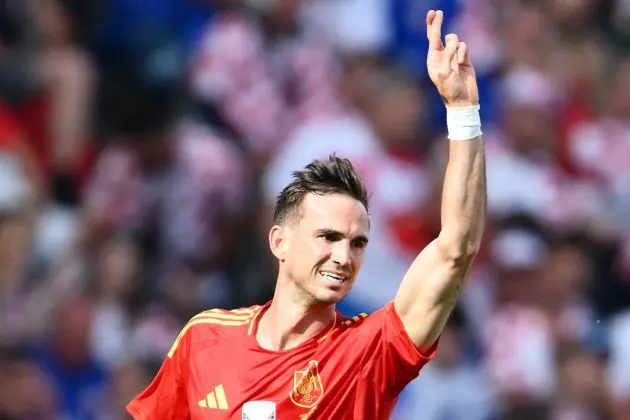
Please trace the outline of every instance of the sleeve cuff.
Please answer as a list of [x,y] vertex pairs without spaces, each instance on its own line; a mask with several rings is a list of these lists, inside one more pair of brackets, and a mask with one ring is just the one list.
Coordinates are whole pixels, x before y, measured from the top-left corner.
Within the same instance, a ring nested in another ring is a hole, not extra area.
[[432,359],[435,355],[437,351],[439,342],[439,337],[426,351],[420,351],[409,336],[396,310],[393,301],[387,304],[386,309],[395,331],[401,338],[401,342],[410,355],[413,355],[416,362],[424,364]]
[[134,420],[144,420],[145,417],[142,414],[139,408],[135,403],[135,399],[134,401],[130,402],[126,407],[127,412],[131,415]]

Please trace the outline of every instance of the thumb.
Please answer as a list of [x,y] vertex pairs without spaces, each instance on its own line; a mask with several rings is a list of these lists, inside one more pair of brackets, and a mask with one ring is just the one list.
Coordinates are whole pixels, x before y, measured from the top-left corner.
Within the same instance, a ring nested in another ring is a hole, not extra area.
[[448,34],[445,38],[445,55],[446,57],[444,65],[450,68],[452,62],[457,52],[459,45],[459,37],[455,34]]

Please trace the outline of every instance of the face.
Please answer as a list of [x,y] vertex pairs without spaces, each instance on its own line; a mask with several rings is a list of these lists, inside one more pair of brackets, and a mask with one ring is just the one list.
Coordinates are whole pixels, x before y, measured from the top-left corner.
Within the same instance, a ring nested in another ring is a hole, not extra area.
[[98,292],[105,297],[115,298],[119,299],[122,296],[133,286],[136,276],[138,261],[138,251],[133,243],[125,239],[115,239],[105,245],[98,258],[96,270],[97,270]]
[[552,5],[552,13],[558,22],[565,26],[565,27],[578,28],[583,25],[594,11],[597,5],[593,0],[553,0]]
[[570,300],[573,296],[582,294],[587,283],[589,274],[591,267],[587,256],[582,253],[579,249],[568,246],[557,249],[554,249],[545,265],[541,274],[541,285],[542,293],[550,299],[550,301],[557,305]]
[[451,327],[447,326],[443,331],[440,341],[440,351],[436,353],[435,361],[440,365],[444,367],[454,367],[458,365],[461,359],[461,349],[462,345],[459,331]]
[[368,239],[369,221],[366,209],[359,201],[344,195],[322,195],[308,194],[303,200],[300,219],[296,221],[288,221],[282,226],[273,226],[269,236],[271,249],[280,262],[280,287],[288,283],[293,285],[301,296],[309,305],[322,304],[334,304],[341,300],[350,290],[362,265]]
[[414,140],[415,128],[421,116],[421,99],[418,90],[411,87],[405,88],[397,88],[383,95],[378,101],[376,105],[376,111],[374,116],[375,124],[379,126],[383,139],[390,146],[403,146]]
[[113,395],[116,408],[118,412],[124,412],[125,405],[136,395],[137,395],[150,380],[148,376],[140,363],[131,363],[121,365],[114,371],[113,380]]
[[29,251],[31,243],[32,226],[27,218],[13,217],[5,220],[0,220],[0,270],[7,274],[3,279],[0,279],[0,293],[5,287],[8,291],[17,284],[13,283],[19,281],[24,277],[24,271],[27,267]]
[[576,400],[581,401],[588,401],[601,394],[600,391],[603,387],[603,367],[601,362],[595,357],[585,354],[572,356],[560,366],[560,379],[562,388],[566,394]]
[[133,146],[136,151],[143,169],[149,172],[162,170],[172,162],[174,152],[172,139],[174,135],[172,129],[167,129],[162,132],[158,132],[149,135],[144,139],[134,142]]
[[269,13],[272,19],[279,28],[280,30],[293,28],[296,23],[301,6],[302,0],[273,0],[269,2]]
[[614,94],[609,94],[609,98],[610,98],[608,106],[615,117],[626,118],[630,115],[630,60],[626,60],[621,63],[610,83],[609,90]]
[[91,331],[92,321],[92,312],[93,308],[91,302],[82,298],[69,298],[64,301],[59,303],[54,315],[53,324],[53,341],[57,354],[65,365],[79,365],[85,362],[89,356],[89,339]]
[[510,145],[519,152],[525,153],[535,151],[552,152],[554,148],[553,125],[553,121],[549,116],[544,109],[533,106],[513,104],[506,107],[505,122],[506,131],[510,137]]

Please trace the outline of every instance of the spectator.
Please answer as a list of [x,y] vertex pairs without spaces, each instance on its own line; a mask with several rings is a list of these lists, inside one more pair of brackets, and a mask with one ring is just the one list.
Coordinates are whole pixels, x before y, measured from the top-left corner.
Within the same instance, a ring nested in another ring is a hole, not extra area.
[[370,244],[366,266],[355,288],[339,308],[346,316],[369,311],[388,301],[417,250],[435,237],[440,225],[439,207],[445,154],[444,107],[441,98],[426,90],[424,11],[438,6],[446,11],[445,32],[457,32],[473,53],[480,88],[483,130],[487,148],[489,211],[486,236],[460,302],[466,323],[450,322],[435,360],[401,397],[396,418],[441,417],[542,420],[630,418],[629,353],[630,265],[630,135],[628,1],[414,0],[353,0],[143,1],[7,0],[0,6],[0,378],[0,417],[121,419],[129,397],[147,384],[187,318],[201,309],[257,305],[271,298],[275,266],[270,263],[267,244],[270,205],[294,169],[333,152],[350,158],[365,178],[372,196]]
[[93,310],[90,300],[78,296],[60,300],[53,315],[50,338],[36,349],[35,356],[38,365],[53,382],[59,393],[59,406],[62,416],[68,416],[72,418],[93,418],[99,408],[97,403],[99,396],[103,391],[107,378],[107,374],[100,365],[96,363],[91,354],[89,340]]
[[153,102],[140,105],[124,138],[119,139],[101,153],[94,175],[86,191],[87,239],[97,244],[115,232],[129,232],[142,239],[145,251],[156,264],[149,269],[149,276],[159,279],[158,289],[171,290],[168,277],[184,270],[193,275],[193,295],[200,299],[194,305],[199,308],[229,302],[229,284],[223,273],[225,261],[231,254],[230,244],[236,236],[236,229],[243,214],[247,188],[247,175],[242,155],[234,145],[211,129],[191,121],[180,121],[173,112],[169,98],[157,97]]
[[247,149],[263,163],[274,153],[297,124],[337,113],[340,107],[336,90],[337,69],[332,50],[325,40],[313,37],[303,31],[298,24],[298,14],[301,4],[300,0],[289,0],[269,3],[252,2],[258,18],[253,20],[242,7],[225,2],[224,7],[203,35],[197,57],[192,66],[190,81],[192,94],[195,99],[211,109],[215,124],[229,127],[244,137]]
[[604,385],[604,361],[596,355],[587,352],[582,348],[578,347],[567,350],[560,355],[559,370],[559,381],[557,393],[552,410],[551,419],[560,420],[569,418],[590,419],[596,420],[612,418],[610,400],[607,389]]
[[[10,80],[22,80],[23,83],[11,83],[8,96],[12,98],[30,144],[36,152],[38,163],[46,173],[51,194],[55,200],[63,204],[76,205],[81,177],[88,154],[92,91],[94,80],[93,68],[86,52],[78,45],[75,30],[66,5],[57,0],[43,0],[34,2],[11,2],[8,16],[17,22],[33,22],[27,31],[19,31],[9,45],[6,62],[12,76]],[[27,73],[17,73],[22,66],[26,66]]]
[[466,360],[466,329],[462,323],[453,320],[458,319],[456,311],[450,323],[444,331],[440,339],[440,352],[436,354],[436,358],[427,368],[423,375],[410,384],[405,393],[402,407],[404,414],[401,419],[427,420],[444,418],[453,419],[481,420],[490,418],[495,409],[495,403],[488,380],[478,366],[469,364]]

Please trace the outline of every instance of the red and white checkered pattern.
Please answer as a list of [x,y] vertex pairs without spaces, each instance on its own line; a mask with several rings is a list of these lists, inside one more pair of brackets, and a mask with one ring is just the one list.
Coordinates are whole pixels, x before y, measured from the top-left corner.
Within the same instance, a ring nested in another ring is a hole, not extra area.
[[116,227],[123,228],[140,228],[153,211],[158,211],[159,223],[164,235],[166,248],[175,255],[193,257],[200,250],[216,244],[214,229],[221,221],[222,214],[241,212],[246,189],[247,179],[244,161],[234,145],[219,137],[213,132],[201,126],[186,124],[180,128],[176,138],[176,162],[171,168],[159,177],[148,178],[141,173],[133,150],[124,145],[113,145],[104,150],[99,158],[94,175],[86,189],[85,205],[88,212]]
[[585,176],[589,176],[597,181],[606,195],[607,200],[601,202],[608,207],[609,232],[618,235],[621,241],[622,249],[620,265],[626,273],[630,273],[630,219],[626,216],[630,210],[630,124],[621,121],[610,119],[601,119],[597,121],[587,122],[579,125],[569,132],[568,145],[569,157]]
[[199,99],[217,104],[222,112],[238,130],[242,132],[254,150],[273,150],[284,140],[288,133],[297,123],[338,112],[340,106],[337,99],[337,76],[331,47],[325,43],[298,36],[280,41],[266,41],[257,22],[243,15],[235,13],[222,15],[213,21],[203,36],[191,71],[190,82],[192,91]]
[[554,355],[554,346],[549,324],[545,316],[534,309],[521,306],[510,306],[502,309],[494,314],[485,328],[484,339],[486,352],[485,366],[497,389],[501,394],[514,392],[542,398],[549,396],[553,391],[555,382]]

